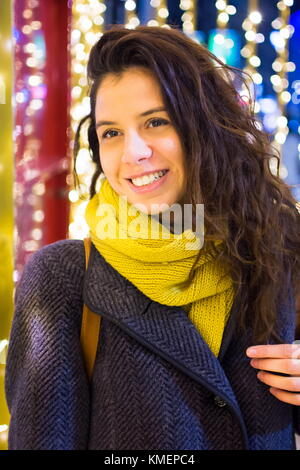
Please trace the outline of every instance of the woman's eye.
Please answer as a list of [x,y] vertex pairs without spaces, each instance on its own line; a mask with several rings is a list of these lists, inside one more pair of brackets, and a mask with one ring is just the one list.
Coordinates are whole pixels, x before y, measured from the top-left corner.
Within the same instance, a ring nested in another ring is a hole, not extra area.
[[[158,123],[158,126],[156,125],[153,126],[156,127],[160,127],[160,125],[165,125],[169,123],[165,119],[157,118],[156,118],[149,121],[149,124]],[[118,131],[114,130],[107,130],[102,134],[102,138],[105,139],[109,138],[110,139],[113,137],[115,137],[115,135],[111,135],[110,133],[118,133]]]
[[[156,119],[152,119],[150,122],[150,124],[157,122],[163,124],[163,125],[168,124],[168,121],[164,120],[166,119],[161,119],[157,118]],[[153,126],[156,127],[158,126]]]
[[104,138],[105,139],[109,133],[114,132],[118,133],[117,132],[119,131],[111,130],[107,130],[109,131],[105,131],[102,136],[102,138]]

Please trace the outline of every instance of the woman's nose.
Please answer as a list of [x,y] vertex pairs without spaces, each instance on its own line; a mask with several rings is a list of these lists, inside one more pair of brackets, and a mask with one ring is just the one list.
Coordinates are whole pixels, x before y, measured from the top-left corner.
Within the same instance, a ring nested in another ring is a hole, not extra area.
[[150,158],[152,154],[151,148],[147,145],[146,141],[142,138],[138,132],[132,132],[126,136],[124,140],[124,149],[122,159],[122,163],[135,163],[146,158]]

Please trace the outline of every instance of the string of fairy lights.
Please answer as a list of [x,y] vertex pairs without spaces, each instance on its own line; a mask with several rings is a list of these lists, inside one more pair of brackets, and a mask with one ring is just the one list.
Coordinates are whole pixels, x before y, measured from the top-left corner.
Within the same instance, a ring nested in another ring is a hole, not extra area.
[[[273,70],[277,73],[271,75],[270,79],[274,90],[277,96],[277,100],[280,113],[277,119],[277,129],[274,138],[278,148],[284,143],[289,132],[288,123],[285,113],[286,105],[291,99],[291,95],[287,89],[289,85],[287,77],[287,73],[295,70],[295,63],[288,61],[288,42],[294,31],[293,26],[289,24],[290,8],[293,4],[293,0],[285,0],[277,2],[278,17],[271,23],[275,31],[271,33],[273,40],[273,44],[278,55],[272,65]],[[285,173],[280,175],[284,177]]]
[[[216,20],[217,26],[217,33],[215,34],[213,39],[215,44],[222,47],[224,51],[225,50],[234,46],[234,43],[232,39],[226,36],[227,25],[230,17],[231,16],[236,14],[236,8],[232,5],[228,5],[227,0],[217,0],[215,5],[217,12]],[[226,63],[226,59],[223,54],[216,54],[219,59]]]
[[216,24],[217,22],[217,28],[221,30],[225,30],[227,28],[227,24],[229,20],[229,15],[232,15],[236,13],[236,9],[233,5],[229,5],[227,4],[227,0],[217,0],[215,4],[217,11]]
[[167,7],[167,0],[153,0],[152,3],[150,1],[150,5],[154,8],[156,13],[155,17],[156,25],[159,26],[163,26],[167,24],[167,19],[169,15],[169,11]]
[[[257,54],[257,44],[264,42],[265,39],[263,34],[258,32],[258,26],[262,20],[262,16],[258,8],[258,0],[249,0],[248,5],[248,12],[247,16],[243,22],[242,27],[244,31],[245,43],[244,47],[241,50],[241,54],[245,59],[246,63],[244,69],[245,72],[249,73],[253,80],[254,84],[258,85],[262,83],[262,75],[257,70],[261,64],[261,61]],[[254,112],[257,113],[261,110],[258,101],[255,101]],[[255,90],[252,90],[250,84],[250,89],[253,95]]]
[[[26,0],[22,11],[23,25],[21,31],[23,38],[22,48],[17,42],[17,37],[14,37],[16,52],[15,68],[16,72],[15,87],[13,102],[16,113],[14,133],[16,162],[16,179],[14,185],[14,196],[16,211],[16,221],[18,227],[23,226],[23,218],[31,217],[30,233],[26,234],[27,239],[23,241],[22,245],[24,252],[34,252],[41,246],[43,234],[42,226],[44,218],[43,205],[43,196],[45,192],[45,186],[42,175],[36,165],[40,145],[38,125],[40,116],[43,111],[45,92],[44,77],[45,53],[42,45],[35,41],[36,35],[43,27],[38,15],[39,0]],[[15,247],[20,243],[20,235],[15,228],[14,239]],[[19,266],[17,261],[13,279],[17,282],[19,275]],[[18,112],[19,107],[23,109],[24,120],[21,125]],[[21,157],[19,148],[23,145],[25,137],[25,142]],[[28,83],[24,88],[24,81]]]
[[[73,28],[71,38],[72,68],[72,105],[71,109],[72,129],[74,133],[79,119],[89,112],[89,102],[87,98],[86,80],[85,76],[88,51],[99,35],[103,34],[105,2],[96,0],[73,0]],[[276,145],[280,147],[284,142],[288,133],[288,125],[284,110],[291,97],[287,90],[288,84],[286,74],[295,69],[295,64],[288,61],[288,40],[294,31],[289,22],[290,9],[294,0],[282,0],[277,3],[278,17],[272,22],[272,26],[278,34],[274,36],[273,44],[277,52],[277,56],[272,66],[275,73],[271,75],[270,79],[277,97],[279,114],[277,118],[277,128],[274,136]],[[240,52],[245,61],[244,70],[250,73],[255,85],[260,85],[263,79],[259,69],[261,62],[257,52],[258,44],[263,43],[265,39],[264,35],[259,32],[259,26],[262,20],[262,15],[258,7],[258,0],[248,0],[248,13],[242,24],[244,35],[245,43]],[[69,197],[72,206],[69,230],[70,237],[83,238],[88,232],[84,217],[84,213],[87,201],[81,201],[77,191],[70,188]],[[228,4],[227,0],[217,0],[215,3],[217,32],[214,37],[214,41],[219,45],[233,40],[226,38],[226,32],[231,15],[235,15],[237,10],[235,6]],[[76,169],[81,181],[80,192],[87,194],[93,168],[83,132],[83,145],[78,156]],[[193,35],[197,27],[197,0],[180,0],[179,7],[181,12],[182,30],[188,35]],[[169,12],[166,0],[148,0],[153,14],[146,23],[149,26],[171,27],[168,24]],[[137,2],[133,0],[125,0],[124,5],[124,26],[129,29],[133,29],[141,24],[137,12]],[[259,103],[255,100],[255,113],[261,112]],[[281,177],[286,176],[286,170],[282,165],[281,170]],[[68,183],[72,186],[72,178],[69,174]]]
[[[72,6],[71,56],[71,98],[72,100],[70,112],[71,116],[71,129],[72,135],[70,141],[70,149],[72,154],[74,143],[74,137],[79,120],[90,113],[90,104],[88,94],[88,84],[86,74],[86,70],[89,52],[92,46],[101,36],[104,30],[104,14],[107,8],[104,2],[96,0],[74,0]],[[94,165],[89,155],[87,136],[85,132],[81,132],[82,143],[81,148],[77,156],[76,169],[80,182],[79,188],[75,190],[72,174],[67,175],[67,184],[71,187],[68,194],[71,204],[69,226],[69,238],[84,238],[88,230],[84,215],[85,209],[88,199],[89,187],[94,169]]]
[[181,0],[179,6],[179,8],[184,12],[181,16],[182,24],[182,29],[184,33],[188,35],[192,35],[197,28],[197,4],[195,0]]
[[133,29],[137,27],[140,23],[140,21],[137,15],[137,11],[136,10],[137,6],[135,1],[133,0],[126,0],[125,5],[124,4],[125,11],[124,26],[128,29]]

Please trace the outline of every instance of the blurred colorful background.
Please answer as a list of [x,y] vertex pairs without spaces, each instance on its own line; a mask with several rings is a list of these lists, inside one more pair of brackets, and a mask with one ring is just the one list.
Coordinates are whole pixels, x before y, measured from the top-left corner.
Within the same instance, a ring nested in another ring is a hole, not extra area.
[[[74,188],[72,173],[72,149],[75,129],[80,118],[89,113],[89,100],[87,96],[86,64],[90,48],[102,34],[114,24],[121,24],[132,29],[141,24],[165,27],[177,27],[196,41],[204,44],[224,62],[249,72],[254,80],[251,92],[256,98],[255,110],[264,129],[270,133],[272,142],[280,151],[281,159],[279,176],[289,184],[296,199],[300,202],[300,0],[283,0],[278,2],[271,0],[217,0],[106,0],[0,0],[0,449],[6,449],[9,418],[4,392],[5,361],[13,312],[14,291],[25,264],[31,254],[43,246],[64,238],[84,238],[88,233],[83,214],[88,200],[88,189],[93,169],[85,135],[75,168],[80,177],[80,195]],[[240,90],[244,100],[249,100],[246,90]],[[275,161],[272,171],[277,171]]]

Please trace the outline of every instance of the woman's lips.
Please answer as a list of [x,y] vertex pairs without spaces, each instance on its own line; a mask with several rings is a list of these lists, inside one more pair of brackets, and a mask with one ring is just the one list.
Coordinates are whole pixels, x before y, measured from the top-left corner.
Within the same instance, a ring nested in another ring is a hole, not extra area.
[[161,177],[153,182],[149,184],[141,186],[136,186],[130,181],[132,180],[127,180],[128,183],[130,187],[134,192],[139,193],[145,193],[153,191],[160,187],[165,182],[169,172],[169,170],[167,170],[166,174]]

